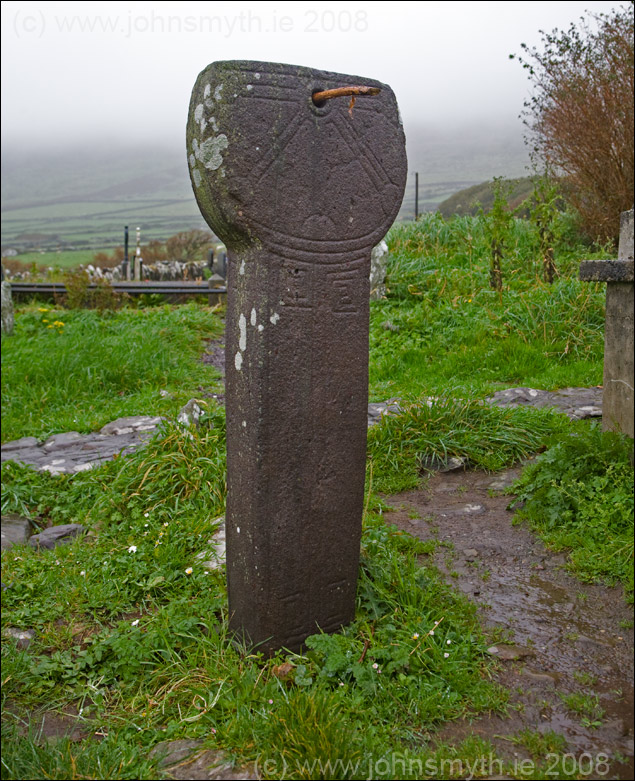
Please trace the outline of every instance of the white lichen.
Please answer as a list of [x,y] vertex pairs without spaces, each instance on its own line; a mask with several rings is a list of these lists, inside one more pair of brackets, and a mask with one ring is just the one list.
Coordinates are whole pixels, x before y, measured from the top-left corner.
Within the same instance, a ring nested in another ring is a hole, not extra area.
[[242,367],[243,359],[241,352],[237,352],[235,358],[235,366],[236,370],[240,371]]
[[222,153],[228,146],[228,140],[225,134],[211,137],[205,140],[200,146],[200,152],[198,157],[209,170],[216,170],[221,166],[223,161]]
[[250,322],[252,326],[256,326],[257,320],[257,313],[255,308],[252,308],[251,313]]
[[246,324],[246,320],[245,316],[241,312],[239,319],[239,346],[240,350],[244,352],[246,349],[247,341]]
[[280,318],[280,316],[278,313],[274,313],[270,318],[270,322],[274,325],[277,323]]

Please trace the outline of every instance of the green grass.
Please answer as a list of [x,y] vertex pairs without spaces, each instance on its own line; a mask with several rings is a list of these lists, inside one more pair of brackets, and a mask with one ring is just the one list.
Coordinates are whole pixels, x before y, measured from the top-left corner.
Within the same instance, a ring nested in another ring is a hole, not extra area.
[[[135,761],[129,754],[132,741],[146,748],[165,738],[205,737],[211,747],[219,744],[238,759],[287,768],[285,778],[309,778],[306,768],[318,761],[375,761],[397,749],[424,757],[412,747],[419,734],[448,719],[504,707],[507,693],[487,681],[486,641],[480,630],[474,607],[443,584],[435,570],[416,560],[428,548],[383,523],[380,504],[370,498],[365,523],[356,620],[339,634],[309,637],[306,656],[281,655],[271,661],[229,643],[224,574],[205,572],[196,556],[206,545],[224,501],[224,446],[222,420],[214,417],[198,432],[169,427],[143,450],[84,474],[56,477],[5,464],[2,477],[14,485],[6,510],[28,509],[32,515],[59,523],[70,519],[84,523],[94,533],[86,539],[40,554],[25,546],[3,553],[2,626],[35,628],[38,635],[27,653],[3,642],[3,702],[30,709],[45,704],[77,703],[93,713],[91,722],[118,737],[87,749],[94,762],[104,754],[104,767],[123,767],[115,777],[152,777],[145,751]],[[3,755],[7,778],[40,777],[59,764],[55,777],[80,777],[82,764],[67,776],[73,748],[65,743],[38,748],[32,738],[17,736],[15,723]],[[283,660],[293,665],[290,682],[283,684],[274,671]]]
[[502,409],[477,401],[463,400],[450,396],[423,404],[413,401],[402,403],[403,414],[385,417],[381,425],[371,428],[368,437],[368,479],[374,490],[384,493],[395,493],[417,487],[423,474],[423,457],[445,461],[453,456],[468,459],[471,466],[494,471],[510,466],[536,452],[549,434],[568,427],[568,421],[560,416],[532,409]]
[[[18,309],[15,336],[3,339],[3,440],[69,430],[90,431],[121,415],[162,413],[169,420],[142,450],[73,476],[52,476],[9,462],[2,466],[2,510],[27,515],[40,524],[78,522],[89,528],[87,537],[47,552],[20,545],[2,554],[2,626],[36,630],[36,637],[26,651],[5,639],[2,644],[3,778],[157,778],[162,772],[148,750],[165,739],[201,738],[205,748],[222,748],[234,762],[257,762],[262,778],[421,778],[424,768],[438,768],[437,777],[458,778],[496,755],[490,744],[473,737],[456,746],[432,745],[436,728],[449,720],[505,710],[508,692],[491,683],[491,660],[473,605],[446,585],[427,559],[432,547],[386,525],[377,491],[389,493],[418,485],[426,458],[460,456],[489,471],[509,465],[545,446],[569,441],[569,435],[598,437],[551,461],[552,478],[569,490],[583,482],[575,470],[568,477],[562,468],[589,450],[593,454],[592,494],[584,494],[597,546],[603,546],[611,523],[622,533],[622,513],[603,505],[602,470],[613,464],[611,484],[622,486],[622,450],[582,425],[545,410],[492,408],[481,400],[490,390],[521,382],[547,388],[601,381],[603,290],[576,282],[575,268],[582,250],[561,243],[556,258],[563,276],[550,288],[536,280],[532,232],[524,223],[513,223],[509,244],[515,248],[504,271],[506,286],[500,297],[487,288],[487,241],[482,218],[464,218],[449,225],[432,216],[415,225],[395,227],[391,234],[390,296],[371,307],[371,393],[375,400],[400,395],[404,411],[370,430],[366,503],[355,621],[336,635],[312,635],[303,656],[282,653],[270,660],[230,642],[224,572],[206,572],[197,556],[206,551],[225,502],[224,410],[209,405],[202,427],[185,431],[173,419],[182,403],[215,387],[216,373],[199,362],[204,341],[220,333],[220,320],[204,306],[127,308],[114,312]],[[102,734],[103,740],[45,742],[13,715],[41,708],[72,708],[87,735]],[[572,513],[567,531],[573,551],[582,550],[588,531]],[[523,484],[528,508],[540,489],[540,460]],[[531,751],[559,750],[558,742],[538,743],[528,734],[517,739]],[[523,777],[540,777],[540,766],[519,774],[502,763],[500,767]],[[581,717],[593,720],[597,712],[585,710]],[[611,561],[622,561],[619,545]],[[567,509],[564,492],[555,498]],[[400,330],[383,328],[387,319]]]
[[[3,413],[2,442],[25,436],[45,437],[53,433],[71,430],[89,432],[120,416],[146,414],[154,415],[170,413],[196,394],[200,384],[212,385],[218,375],[213,369],[199,363],[203,340],[219,335],[222,323],[207,308],[190,304],[179,307],[128,308],[117,313],[88,310],[66,310],[33,306],[17,309],[15,336],[2,338]],[[173,398],[162,397],[158,390],[168,391]]]
[[633,597],[633,491],[632,440],[625,436],[601,431],[599,427],[576,424],[571,432],[563,432],[548,441],[548,448],[535,463],[525,469],[520,479],[509,490],[517,495],[515,502],[523,507],[516,514],[516,522],[526,521],[552,549],[568,551],[568,566],[583,581],[623,585],[631,602]]
[[513,220],[507,243],[508,248],[503,267],[504,289],[500,295],[488,287],[489,247],[485,217],[465,217],[446,222],[438,215],[426,215],[417,223],[395,226],[389,235],[388,298],[371,306],[371,332],[370,391],[373,401],[400,395],[446,394],[449,383],[454,392],[470,397],[486,394],[503,386],[526,385],[548,390],[561,387],[598,385],[602,380],[604,305],[605,288],[597,283],[582,283],[576,278],[580,259],[605,254],[603,250],[592,253],[562,240],[555,258],[561,276],[551,286],[541,282],[536,233],[528,221]]

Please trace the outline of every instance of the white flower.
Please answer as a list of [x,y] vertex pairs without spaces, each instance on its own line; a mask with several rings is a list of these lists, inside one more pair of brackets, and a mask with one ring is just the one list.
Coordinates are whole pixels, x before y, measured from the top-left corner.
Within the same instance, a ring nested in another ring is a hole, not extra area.
[[451,640],[448,639],[446,642],[447,645],[450,645],[451,644]]
[[83,569],[80,573],[80,576],[85,576],[86,574],[86,573]]
[[145,525],[144,523],[144,527],[146,527],[146,529],[149,525],[147,522]]
[[375,669],[378,669],[379,666],[378,663],[375,663],[371,666]]
[[131,622],[132,627],[133,626],[137,626],[139,623],[139,619],[137,619]]
[[446,652],[445,654],[444,652],[444,658],[448,658],[450,655],[450,654]]
[[193,568],[192,567],[188,567],[185,571],[186,574],[188,575],[192,574],[193,570]]
[[137,550],[137,546],[133,545],[132,545],[128,548],[128,552],[133,553],[135,553]]
[[147,517],[145,518],[149,517],[149,512],[145,512],[147,513],[144,513],[144,517]]
[[434,635],[434,630],[430,630],[429,635]]
[[415,640],[419,639],[419,633],[415,632],[412,637]]

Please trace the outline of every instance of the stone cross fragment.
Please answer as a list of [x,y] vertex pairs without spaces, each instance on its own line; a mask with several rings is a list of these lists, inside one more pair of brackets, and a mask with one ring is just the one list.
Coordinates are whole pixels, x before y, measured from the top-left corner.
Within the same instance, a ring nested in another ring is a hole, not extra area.
[[606,300],[602,425],[604,430],[620,431],[633,438],[634,434],[634,313],[633,288],[634,284],[634,242],[633,209],[621,214],[620,236],[617,260],[597,260],[583,261],[580,265],[580,279],[584,281],[598,281],[607,283]]
[[[369,279],[371,249],[381,240],[397,215],[403,197],[407,170],[404,136],[394,95],[387,85],[358,77],[266,62],[227,61],[211,63],[198,77],[191,98],[187,130],[187,151],[194,193],[204,218],[228,248],[228,293],[226,322],[227,498],[227,575],[231,627],[267,654],[281,648],[297,651],[310,633],[336,631],[354,618],[363,505],[367,422]],[[315,92],[357,85],[374,88],[355,102],[344,96],[313,102]]]

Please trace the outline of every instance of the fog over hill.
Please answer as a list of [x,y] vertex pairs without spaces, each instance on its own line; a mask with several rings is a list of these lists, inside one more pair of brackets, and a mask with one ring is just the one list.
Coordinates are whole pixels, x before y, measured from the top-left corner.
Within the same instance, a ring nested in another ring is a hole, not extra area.
[[[96,140],[89,144],[68,146],[62,143],[36,149],[13,143],[4,145],[2,159],[2,245],[6,246],[24,234],[39,233],[59,236],[65,241],[107,245],[120,235],[123,223],[138,223],[145,227],[148,238],[162,238],[177,231],[203,226],[190,186],[184,142],[158,145],[123,145],[107,139]],[[400,219],[412,218],[414,211],[414,173],[419,172],[419,211],[431,210],[453,193],[496,176],[513,177],[525,175],[528,161],[520,124],[511,125],[435,128],[431,124],[406,127],[407,147],[410,173]]]

